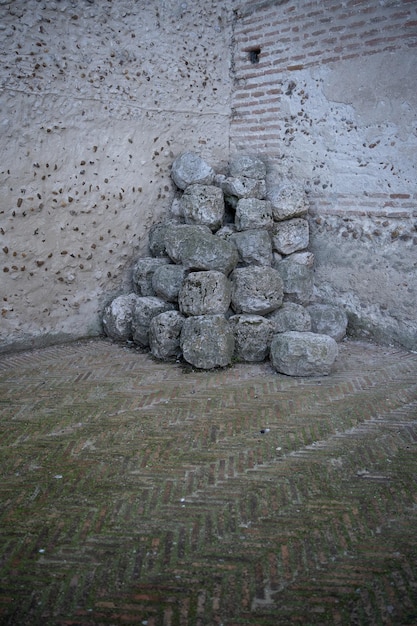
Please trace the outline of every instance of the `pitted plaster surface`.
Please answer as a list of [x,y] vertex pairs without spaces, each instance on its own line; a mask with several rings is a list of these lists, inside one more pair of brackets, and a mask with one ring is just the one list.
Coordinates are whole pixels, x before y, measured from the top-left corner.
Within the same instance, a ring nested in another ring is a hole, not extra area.
[[203,5],[173,0],[154,2],[61,0],[54,2],[18,0],[0,3],[1,66],[0,71],[1,184],[0,191],[0,347],[16,344],[29,345],[41,337],[76,337],[99,333],[102,306],[130,281],[129,270],[135,258],[144,251],[148,226],[169,208],[175,190],[168,173],[174,157],[184,150],[196,150],[214,166],[220,167],[228,157],[228,133],[230,98],[230,20],[222,2],[210,0]]

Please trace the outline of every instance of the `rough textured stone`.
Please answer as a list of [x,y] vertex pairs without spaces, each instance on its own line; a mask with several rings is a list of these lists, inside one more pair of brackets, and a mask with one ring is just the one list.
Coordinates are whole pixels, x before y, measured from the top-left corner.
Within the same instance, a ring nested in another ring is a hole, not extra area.
[[228,322],[223,315],[206,315],[187,318],[184,323],[181,334],[181,346],[184,359],[189,363],[198,368],[205,369],[210,369],[218,366],[223,367],[230,364],[234,353],[234,335]]
[[311,331],[311,318],[307,309],[299,304],[291,302],[284,302],[280,308],[268,315],[268,319],[271,321],[275,333],[280,333],[290,331],[306,332]]
[[239,259],[238,252],[234,244],[214,235],[207,229],[208,233],[204,231],[200,230],[203,227],[193,226],[187,226],[192,230],[184,232],[180,226],[172,230],[166,240],[166,245],[168,253],[173,260],[180,263],[187,269],[216,270],[220,271],[228,275],[237,264]]
[[198,155],[192,152],[185,152],[176,158],[172,165],[171,175],[174,182],[178,188],[185,189],[188,185],[197,183],[206,184],[211,184],[214,177],[214,170]]
[[181,208],[181,213],[184,218],[186,224],[199,224],[208,226],[213,231],[219,229],[222,224],[225,209],[223,192],[218,187],[211,185],[194,184],[187,187],[180,200]]
[[154,292],[157,296],[170,302],[177,302],[179,292],[184,279],[187,274],[187,270],[181,265],[171,264],[162,265],[155,270],[152,277],[152,285]]
[[258,315],[238,314],[229,318],[229,323],[233,331],[235,339],[235,356],[240,360],[250,362],[262,361],[268,356],[269,348],[273,333],[273,323],[264,317]]
[[150,253],[152,257],[166,257],[167,255],[165,244],[165,239],[166,235],[173,226],[178,225],[172,222],[167,222],[163,223],[158,223],[153,225],[150,229],[148,237],[148,244]]
[[267,199],[270,200],[273,208],[274,219],[277,221],[285,220],[301,216],[307,213],[308,209],[308,199],[303,187],[294,182],[285,182],[280,185],[273,185],[268,188],[267,195]]
[[138,296],[132,293],[125,295],[121,295],[117,297],[105,307],[103,314],[103,329],[107,336],[117,341],[127,341],[132,339],[132,312],[133,306]]
[[185,319],[178,311],[167,311],[157,315],[151,319],[149,330],[149,342],[151,353],[157,358],[163,360],[181,356],[180,339],[182,327]]
[[336,341],[328,335],[317,334],[309,332],[303,332],[291,331],[274,335],[271,343],[270,352],[270,357],[274,368],[281,373],[293,376],[317,376],[329,374],[332,366],[338,355],[338,349]]
[[248,155],[237,155],[230,160],[229,171],[230,177],[238,177],[242,176],[255,179],[264,179],[266,176],[266,165],[259,157]]
[[233,178],[229,177],[224,179],[221,183],[221,187],[226,197],[227,196],[241,198],[251,198],[264,199],[267,192],[265,181],[241,176],[238,178]]
[[330,336],[337,341],[341,341],[345,337],[348,320],[347,315],[343,308],[334,305],[324,304],[313,304],[307,307],[307,310],[311,317],[312,327],[312,332],[325,334]]
[[290,300],[297,303],[305,305],[311,302],[314,284],[313,277],[313,271],[309,266],[300,264],[289,257],[279,262],[276,267],[282,278],[283,282],[283,289],[286,299]]
[[279,272],[271,267],[253,267],[236,268],[231,276],[232,284],[232,308],[237,313],[247,313],[264,315],[273,311],[281,306],[283,298],[283,282]]
[[225,314],[229,309],[231,298],[231,283],[223,273],[214,270],[210,271],[191,272],[185,279],[179,293],[179,306],[180,310],[183,314],[188,316],[192,315],[195,316],[215,314]]
[[241,262],[245,265],[271,266],[272,262],[272,244],[270,234],[264,229],[250,229],[229,235],[231,240],[238,250]]
[[137,260],[133,268],[132,279],[135,292],[141,296],[151,296],[155,294],[152,284],[152,278],[155,270],[161,266],[170,263],[168,258],[143,257]]
[[189,238],[195,237],[197,234],[202,232],[208,235],[211,235],[211,231],[207,226],[179,224],[180,225],[174,225],[166,231],[164,242],[167,254],[175,263],[181,263],[181,255],[180,251],[185,241]]
[[242,198],[238,203],[236,208],[235,223],[237,230],[241,231],[241,230],[261,228],[272,229],[273,227],[273,222],[272,207],[269,201],[254,199],[256,198]]
[[149,343],[149,329],[152,318],[161,313],[169,310],[173,310],[174,306],[170,303],[168,303],[161,299],[154,296],[147,296],[145,297],[137,297],[133,304],[132,313],[132,337],[134,342],[143,347],[148,347]]
[[308,246],[309,242],[309,226],[307,220],[300,218],[295,218],[293,219],[281,222],[275,224],[273,234],[273,245],[275,250],[281,254],[288,255],[297,251],[302,250]]
[[304,265],[310,268],[314,267],[314,254],[308,251],[302,252],[296,252],[289,255],[286,258],[301,265]]
[[235,232],[236,234],[236,228],[234,224],[226,224],[215,233],[216,235],[217,236],[223,239],[227,240],[231,239],[231,237]]

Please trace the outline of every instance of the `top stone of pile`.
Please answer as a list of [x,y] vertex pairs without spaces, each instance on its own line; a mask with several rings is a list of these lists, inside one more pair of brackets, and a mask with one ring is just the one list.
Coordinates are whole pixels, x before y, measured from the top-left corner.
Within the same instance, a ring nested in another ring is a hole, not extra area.
[[233,158],[230,163],[229,174],[232,177],[246,177],[260,180],[266,178],[266,165],[260,158],[248,155],[240,155]]
[[213,182],[215,174],[214,170],[199,156],[192,152],[187,152],[178,156],[174,161],[172,165],[171,175],[174,182],[178,188],[183,190],[191,184],[205,184],[209,185]]

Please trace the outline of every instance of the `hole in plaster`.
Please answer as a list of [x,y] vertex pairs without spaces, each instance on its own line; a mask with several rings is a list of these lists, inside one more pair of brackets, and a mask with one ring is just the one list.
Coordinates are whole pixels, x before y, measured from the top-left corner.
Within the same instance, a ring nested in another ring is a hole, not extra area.
[[261,48],[258,46],[249,50],[249,59],[252,64],[256,64],[259,63],[259,59],[261,52]]

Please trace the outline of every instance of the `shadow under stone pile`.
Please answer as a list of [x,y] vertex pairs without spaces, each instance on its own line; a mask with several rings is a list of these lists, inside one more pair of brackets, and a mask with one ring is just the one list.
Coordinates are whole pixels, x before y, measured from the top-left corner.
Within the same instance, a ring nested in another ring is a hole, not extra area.
[[313,256],[309,249],[308,203],[304,190],[289,180],[268,189],[266,181],[266,166],[259,157],[240,155],[230,161],[228,175],[218,174],[195,153],[188,152],[179,156],[172,165],[172,178],[179,191],[167,220],[152,227],[149,233],[149,256],[137,259],[133,271],[133,292],[115,298],[104,310],[103,326],[107,335],[117,341],[132,341],[143,348],[148,348],[157,359],[166,360],[182,358],[195,367],[203,369],[228,366],[234,360],[251,362],[262,361],[269,357],[276,371],[293,376],[327,375],[338,354],[337,342],[346,335],[347,316],[341,307],[313,302]]

